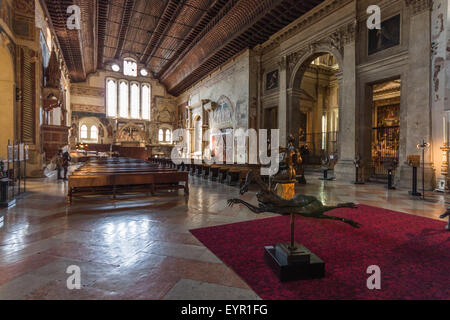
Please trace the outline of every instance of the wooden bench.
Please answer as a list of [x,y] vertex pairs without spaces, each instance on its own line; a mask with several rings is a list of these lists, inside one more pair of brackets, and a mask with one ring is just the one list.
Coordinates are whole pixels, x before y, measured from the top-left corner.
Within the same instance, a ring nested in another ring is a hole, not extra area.
[[226,182],[228,173],[231,168],[232,167],[227,166],[223,166],[219,168],[218,182],[222,183]]
[[213,181],[217,181],[217,180],[219,176],[219,172],[220,166],[218,165],[211,165],[210,168],[209,180]]
[[203,179],[207,179],[209,178],[211,165],[208,165],[206,163],[203,167],[203,172],[202,177]]
[[[72,199],[74,195],[112,192],[114,199],[118,192],[126,192],[139,190],[140,191],[155,193],[155,189],[184,189],[185,195],[189,194],[188,172],[175,170],[171,168],[157,167],[142,162],[119,160],[121,161],[105,161],[108,165],[102,166],[97,162],[89,163],[75,171],[69,176],[68,191],[68,202],[72,204]],[[129,163],[129,167],[124,167],[122,163]]]

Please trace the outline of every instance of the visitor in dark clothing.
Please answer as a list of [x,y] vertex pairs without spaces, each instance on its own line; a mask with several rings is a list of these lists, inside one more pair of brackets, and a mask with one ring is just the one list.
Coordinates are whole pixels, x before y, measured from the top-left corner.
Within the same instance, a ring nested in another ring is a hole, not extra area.
[[56,156],[56,162],[57,174],[57,178],[58,180],[62,180],[63,178],[61,176],[61,172],[63,168],[63,155],[62,150],[59,150]]
[[68,167],[69,167],[71,159],[70,154],[66,151],[62,156],[63,161],[62,166],[64,170],[64,175],[63,180],[67,180]]

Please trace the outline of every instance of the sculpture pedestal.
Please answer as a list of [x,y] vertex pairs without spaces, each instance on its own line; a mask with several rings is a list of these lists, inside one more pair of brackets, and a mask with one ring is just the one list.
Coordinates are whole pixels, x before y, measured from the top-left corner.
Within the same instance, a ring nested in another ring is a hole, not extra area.
[[[298,280],[315,279],[324,277],[325,273],[325,263],[304,246],[294,242],[295,213],[291,213],[291,238],[289,243],[280,243],[274,246],[265,247],[265,261],[282,282]],[[295,198],[295,181],[277,181],[275,191],[278,196],[284,199],[289,200]]]
[[283,244],[278,244],[275,246],[268,246],[263,249],[265,250],[264,257],[265,261],[281,281],[282,282],[301,280],[306,280],[322,278],[325,276],[325,263],[317,256],[302,245],[296,244],[296,250],[293,252],[286,252],[284,247],[288,247],[290,244],[287,243]]

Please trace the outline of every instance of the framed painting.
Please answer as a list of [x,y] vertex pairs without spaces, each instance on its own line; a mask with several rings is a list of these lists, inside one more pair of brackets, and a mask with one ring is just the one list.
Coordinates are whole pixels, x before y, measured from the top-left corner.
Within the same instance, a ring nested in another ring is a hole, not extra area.
[[400,45],[400,14],[386,20],[381,23],[381,28],[377,29],[369,30],[368,37],[368,54],[371,55],[395,46]]
[[266,79],[266,91],[278,88],[279,80],[279,76],[278,69],[267,74]]

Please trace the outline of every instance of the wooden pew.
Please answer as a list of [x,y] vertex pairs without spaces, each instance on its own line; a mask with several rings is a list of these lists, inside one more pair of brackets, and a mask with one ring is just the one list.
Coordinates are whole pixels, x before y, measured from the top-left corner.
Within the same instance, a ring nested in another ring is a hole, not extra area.
[[221,166],[219,169],[219,173],[218,180],[221,184],[222,183],[226,182],[228,173],[231,168],[233,167],[229,166]]
[[[104,193],[106,190],[112,192],[114,197],[121,191],[139,190],[154,193],[155,189],[180,189],[184,189],[185,195],[189,194],[188,172],[180,171],[174,169],[156,166],[150,164],[146,162],[121,159],[114,161],[108,159],[107,161],[102,161],[103,165],[96,161],[89,163],[75,171],[69,176],[68,195],[68,202],[72,204],[73,194],[87,194]],[[129,166],[123,166],[126,162]]]

